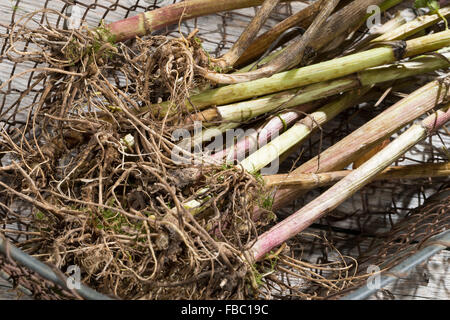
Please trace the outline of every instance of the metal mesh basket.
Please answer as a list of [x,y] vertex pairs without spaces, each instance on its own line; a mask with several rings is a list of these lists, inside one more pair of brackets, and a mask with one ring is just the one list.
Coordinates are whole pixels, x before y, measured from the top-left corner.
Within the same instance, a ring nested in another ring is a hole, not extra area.
[[[364,189],[331,214],[288,243],[291,251],[284,256],[285,268],[280,270],[277,276],[266,282],[266,298],[330,298],[341,297],[347,292],[364,285],[369,276],[366,271],[369,265],[376,265],[382,270],[387,270],[418,250],[428,238],[447,230],[450,222],[448,218],[449,196],[439,198],[409,214],[410,210],[422,204],[426,198],[441,188],[446,179],[437,179],[432,181],[385,183],[375,183]],[[9,43],[9,26],[14,24],[23,16],[37,9],[46,8],[71,16],[74,23],[82,19],[89,26],[98,26],[104,21],[108,23],[179,1],[159,0],[83,0],[79,1],[47,0],[37,5],[35,1],[13,0],[0,4],[0,11],[3,18],[0,22],[0,63],[1,69],[0,82],[15,77],[0,94],[0,127],[12,137],[17,133],[16,129],[25,126],[45,88],[45,84],[37,81],[42,65],[15,61],[4,55]],[[178,26],[171,26],[157,33],[176,37],[180,32],[187,34],[196,28],[200,29],[198,35],[203,41],[203,47],[213,55],[218,56],[230,47],[251,18],[254,9],[250,8],[187,21]],[[61,288],[56,281],[45,280],[33,267],[20,265],[9,254],[0,255],[1,275],[27,294],[38,299],[56,299],[81,298],[77,292]],[[317,154],[319,150],[331,145],[382,109],[391,101],[387,100],[375,110],[365,111],[364,106],[358,106],[345,112],[322,131],[311,137],[307,146],[299,153],[301,161]],[[31,212],[26,203],[17,202],[14,207],[3,205],[8,202],[3,198],[0,209],[1,233],[11,244],[20,246],[33,240],[33,233],[28,225],[16,219],[17,215],[26,216]],[[442,151],[433,146],[440,142],[438,137],[434,137],[405,156],[399,163],[440,161],[446,157]],[[269,28],[299,8],[294,4],[281,4],[273,13],[265,28]],[[49,22],[62,29],[66,21],[57,15],[53,15],[54,20]],[[290,256],[295,256],[306,263],[301,266],[289,266]],[[286,170],[298,161],[296,155],[286,161],[282,170]],[[54,267],[49,266],[56,278],[64,279],[64,275]],[[317,190],[297,201],[296,206],[316,195]],[[292,206],[277,213],[281,216],[294,212]],[[12,185],[6,173],[0,179],[4,183]],[[9,165],[7,157],[2,156],[3,166]],[[33,46],[31,42],[23,42],[22,48]],[[38,20],[34,23],[45,23],[42,14]],[[448,140],[448,133],[442,132],[443,140]],[[30,253],[39,258],[39,251]],[[0,197],[9,197],[6,192]]]

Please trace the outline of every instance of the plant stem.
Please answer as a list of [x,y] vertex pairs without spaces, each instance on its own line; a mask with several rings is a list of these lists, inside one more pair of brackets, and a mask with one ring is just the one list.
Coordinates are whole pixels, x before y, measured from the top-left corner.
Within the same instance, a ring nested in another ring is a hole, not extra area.
[[265,0],[262,5],[258,10],[256,14],[252,20],[246,28],[241,34],[237,41],[233,44],[232,48],[219,59],[219,64],[221,68],[225,68],[233,65],[237,61],[244,51],[248,48],[251,43],[253,38],[257,35],[262,26],[269,16],[270,14],[280,1],[281,0]]
[[283,154],[294,146],[305,140],[311,133],[315,129],[326,122],[327,122],[344,110],[354,105],[357,100],[369,90],[369,87],[366,87],[361,90],[354,90],[344,95],[337,100],[327,104],[298,122],[288,130],[243,160],[240,164],[249,172],[255,173],[273,161],[280,158]]
[[[405,39],[439,22],[441,18],[438,14],[431,14],[417,17],[416,19],[412,20],[397,28],[385,33],[382,35],[372,40],[371,43],[386,41],[398,40]],[[443,8],[439,10],[442,15],[446,16],[450,15],[450,8]]]
[[[228,11],[232,10],[261,5],[264,0],[187,0],[189,1],[180,2],[157,9],[136,15],[107,25],[106,27],[115,41],[122,41],[133,38],[137,36],[143,36],[151,33],[156,30],[159,30],[170,25],[178,23],[181,21],[197,17],[224,11]],[[286,2],[291,0],[282,0]]]
[[387,81],[396,80],[428,72],[449,66],[449,62],[444,59],[450,59],[450,52],[447,50],[442,50],[438,52],[446,58],[439,56],[426,56],[418,57],[410,61],[365,70],[353,75],[335,80],[313,84],[302,88],[290,90],[263,97],[258,99],[222,106],[204,111],[195,117],[207,121],[242,122],[277,109],[286,109],[291,107],[331,96],[339,93],[366,86],[371,86],[375,84]]
[[210,157],[216,160],[221,160],[226,157],[226,162],[232,163],[237,160],[239,161],[243,160],[246,154],[252,150],[254,150],[263,146],[280,133],[284,131],[307,112],[313,109],[316,105],[312,104],[306,104],[274,116],[262,126],[248,135],[246,135],[234,145],[228,147],[222,151],[218,152]]
[[348,175],[325,192],[292,215],[276,225],[268,231],[262,234],[250,250],[252,256],[256,261],[260,260],[273,249],[305,229],[318,219],[335,208],[367,184],[378,174],[399,158],[407,151],[419,142],[423,140],[435,130],[446,123],[450,118],[450,104],[438,111],[421,122],[412,126],[377,154]]
[[[311,24],[319,9],[319,2],[316,1],[293,15],[292,15],[276,25],[270,30],[255,39],[237,61],[235,65],[244,65],[254,60],[265,52],[273,42],[277,40],[282,33],[294,27],[298,26],[306,29]],[[298,33],[294,34],[298,36]],[[290,38],[286,39],[290,41]]]
[[[294,27],[298,26],[306,29],[311,24],[312,19],[315,15],[318,8],[318,3],[317,1],[304,9],[284,20],[262,35],[255,40],[236,63],[237,66],[242,66],[249,63],[266,52],[271,44],[275,42],[281,35],[281,34]],[[402,2],[404,0],[387,0],[381,4],[380,8],[382,12]],[[385,28],[380,29],[381,34],[384,33],[383,30],[388,29],[389,30],[400,25],[400,24],[405,23],[404,18],[399,18],[394,22],[389,22],[385,24]],[[258,65],[263,65],[273,59],[284,51],[286,49],[282,49],[272,53],[258,62]],[[283,39],[279,39],[279,45],[290,40],[298,34],[298,31],[293,30],[289,35],[285,35]],[[241,68],[238,72],[242,73],[250,71],[254,64],[251,64]],[[343,4],[347,5],[349,1],[341,1],[338,6],[339,9]],[[364,21],[369,17],[368,13],[364,19]]]
[[[330,171],[341,170],[351,163],[374,145],[384,139],[390,136],[398,130],[425,113],[429,111],[444,100],[448,98],[450,95],[439,81],[433,81],[418,89],[405,98],[401,100],[355,131],[320,154],[320,158],[317,156],[304,163],[292,172],[295,174],[300,173],[318,173]],[[302,191],[295,188],[284,188],[276,193],[273,205],[274,210],[279,209],[297,197]],[[262,211],[256,210],[255,217],[259,216]]]
[[[272,93],[338,78],[366,69],[390,63],[399,60],[400,56],[396,55],[397,50],[391,47],[380,47],[312,65],[279,73],[267,78],[222,87],[215,89],[209,90],[191,97],[185,102],[191,112],[193,109],[192,105],[199,109],[203,109],[208,106],[213,105],[222,105]],[[450,45],[450,32],[449,30],[407,41],[404,57],[409,57],[423,53],[439,49]],[[163,102],[152,107],[156,112],[160,109],[161,114],[166,114],[170,106],[170,102]]]
[[229,74],[223,74],[210,72],[202,68],[198,67],[198,69],[205,78],[218,83],[225,83],[229,84],[246,82],[270,76],[276,73],[290,68],[301,62],[304,54],[307,49],[308,54],[317,53],[323,47],[331,43],[339,36],[351,31],[362,22],[367,12],[368,5],[380,5],[385,0],[355,0],[334,14],[326,21],[328,17],[333,11],[339,0],[318,0],[320,8],[317,16],[304,35],[288,46],[283,52],[261,68],[257,70],[245,73]]
[[[299,189],[308,190],[329,185],[339,181],[352,172],[352,170],[343,170],[339,171],[336,171],[320,173],[302,173],[278,174],[263,177],[264,181],[266,187],[282,187],[291,186]],[[418,179],[432,177],[445,177],[450,175],[450,165],[449,161],[444,163],[430,163],[411,165],[389,167],[377,176],[373,180],[415,179]]]

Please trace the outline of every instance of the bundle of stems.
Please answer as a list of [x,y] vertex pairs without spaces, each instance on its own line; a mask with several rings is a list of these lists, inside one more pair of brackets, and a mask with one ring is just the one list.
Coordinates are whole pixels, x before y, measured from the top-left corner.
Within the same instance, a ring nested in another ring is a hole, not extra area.
[[[368,150],[376,144],[390,136],[409,123],[429,111],[450,97],[450,91],[445,89],[444,80],[440,79],[431,82],[418,89],[383,112],[376,117],[317,156],[304,163],[294,170],[292,174],[307,173],[318,173],[330,171],[341,170],[359,158]],[[293,126],[295,132],[291,134],[289,130],[255,152],[240,163],[245,170],[252,173],[256,173],[263,167],[303,140],[311,131],[314,123],[311,119],[305,118],[309,122],[309,126],[302,124],[298,126]],[[278,190],[275,194],[271,210],[279,209],[297,197],[303,190],[291,185]],[[355,91],[345,95],[340,99],[325,106],[324,109],[332,113],[352,105],[359,96],[359,92]],[[185,207],[192,212],[199,213],[207,208],[202,206],[204,201],[192,200]],[[266,209],[255,208],[254,219],[257,220]],[[327,119],[322,113],[317,113],[317,119]],[[279,143],[281,138],[283,142]]]
[[[373,146],[424,114],[450,97],[450,91],[443,89],[443,80],[435,80],[418,89],[383,112],[376,117],[317,156],[304,163],[294,170],[293,174],[306,173],[318,173],[343,169],[357,159]],[[275,139],[242,161],[241,166],[246,170],[253,173],[258,172],[261,163],[267,164],[267,158],[274,159],[288,149],[280,150]],[[304,190],[289,186],[276,191],[273,202],[272,210],[279,209],[297,197]],[[202,207],[203,201],[193,200],[185,207],[195,213],[201,212],[207,207]],[[343,105],[354,102],[355,95],[347,95],[330,106]],[[253,219],[257,220],[266,209],[256,208]],[[285,138],[291,146],[296,144],[290,141],[297,141],[295,135],[290,135]],[[445,119],[446,113],[438,119],[437,125]],[[267,153],[260,154],[262,149]],[[273,147],[277,151],[271,152]],[[255,154],[261,156],[256,158]]]
[[[352,172],[352,170],[342,170],[338,171],[335,171],[319,173],[300,173],[280,174],[265,176],[263,178],[265,186],[270,187],[277,187],[290,186],[299,189],[309,190],[315,188],[331,185],[341,180]],[[443,163],[430,163],[399,166],[390,166],[374,178],[374,180],[414,179],[440,177],[446,177],[450,175],[450,164],[448,161]]]
[[[435,75],[450,67],[450,30],[413,37],[450,15],[450,8],[407,22],[399,15],[365,37],[368,5],[381,6],[382,11],[402,2],[398,0],[318,0],[282,22],[260,37],[255,38],[271,13],[284,0],[188,0],[97,28],[97,34],[88,32],[89,48],[82,49],[78,61],[57,70],[47,68],[42,78],[49,83],[40,96],[31,127],[26,123],[18,139],[2,132],[6,153],[21,150],[14,162],[0,171],[17,173],[18,189],[0,182],[7,192],[61,218],[67,213],[79,217],[80,225],[89,225],[87,236],[112,234],[131,246],[123,248],[139,251],[129,267],[124,254],[116,264],[116,250],[109,263],[115,264],[109,275],[132,271],[137,276],[132,285],[139,289],[143,285],[169,292],[183,286],[196,297],[210,297],[236,291],[239,298],[247,294],[246,276],[261,265],[254,263],[325,215],[373,180],[416,179],[450,176],[450,162],[390,166],[412,147],[444,126],[450,117],[450,80]],[[214,58],[206,55],[194,33],[178,39],[162,36],[139,38],[154,31],[190,18],[217,12],[260,5],[255,15],[229,51]],[[282,162],[317,130],[340,116],[349,124],[360,111],[372,114],[359,128],[344,136],[338,127],[330,148],[316,154],[311,140],[310,156],[291,173],[261,176],[262,169],[274,161]],[[56,57],[72,61],[74,44],[65,29],[56,40],[57,28],[42,31],[30,37],[21,31],[21,39],[44,43],[50,49],[39,58],[40,64]],[[269,208],[274,212],[309,189],[331,185],[326,192],[275,226],[271,215],[261,216]],[[286,39],[294,40],[284,48],[266,59],[260,69],[226,74],[212,72],[218,68],[227,72],[237,65],[262,58]],[[283,39],[282,34],[298,24],[304,29],[296,38]],[[11,51],[26,61],[33,61],[28,52],[20,52],[12,37]],[[184,133],[199,132],[175,144],[178,128]],[[411,126],[395,140],[392,136],[426,114],[426,119]],[[98,35],[107,41],[108,55],[98,48]],[[165,269],[184,271],[178,276],[160,271]],[[49,203],[41,201],[44,191],[52,196]],[[59,51],[52,47],[55,42],[68,44]],[[77,224],[70,222],[63,229],[70,233]],[[203,278],[191,278],[190,274],[200,270]],[[6,88],[19,73],[0,86]],[[72,35],[82,39],[83,33],[74,30]],[[137,38],[116,46],[112,43]],[[192,88],[201,93],[188,96]],[[395,92],[406,87],[408,94]],[[44,133],[36,132],[37,122]],[[217,83],[228,84],[209,89]],[[223,282],[223,275],[233,275]],[[30,93],[32,87],[18,99]]]
[[447,123],[450,119],[450,103],[443,108],[435,112],[419,123],[414,124],[386,147],[358,168],[354,170],[318,197],[259,237],[258,241],[251,247],[249,255],[256,260],[261,260],[273,249],[305,229],[315,221],[335,208],[371,181],[391,164],[402,156],[404,153],[438,129]]
[[[434,54],[418,57],[411,60],[391,65],[386,64],[442,48],[450,45],[450,32],[446,30],[441,32],[414,39],[387,44],[383,42],[381,47],[292,70],[275,74],[269,78],[250,81],[213,89],[190,97],[187,103],[193,109],[201,109],[210,105],[220,105],[193,116],[207,122],[222,121],[219,126],[206,129],[200,134],[183,143],[185,147],[190,144],[200,145],[249,120],[271,112],[294,107],[300,108],[306,103],[350,91],[301,120],[298,114],[287,112],[283,115],[268,122],[270,131],[265,127],[255,130],[254,136],[246,137],[234,145],[213,155],[213,159],[218,160],[225,158],[229,161],[233,161],[254,150],[255,146],[260,148],[240,163],[247,172],[256,173],[267,164],[291,150],[309,136],[311,132],[357,102],[360,97],[378,83],[409,77],[439,69],[448,67],[450,55],[445,50]],[[404,99],[349,136],[340,143],[355,142],[337,156],[332,156],[325,152],[320,155],[321,163],[320,170],[331,171],[341,169],[358,157],[371,146],[429,110],[434,106],[433,96],[439,95],[441,83],[433,82],[410,95],[412,100]],[[403,39],[438,21],[435,16],[430,15],[425,22],[409,24],[396,33],[390,30],[384,39]],[[362,13],[355,5],[359,1],[355,1],[331,15],[324,27],[330,29],[339,25],[339,12],[357,12],[356,18]],[[333,10],[338,3],[329,3],[313,23],[309,35],[316,35],[316,30]],[[275,207],[284,205],[294,194],[294,189],[285,188],[279,191],[274,203]],[[312,159],[296,170],[297,173],[312,172],[308,166],[318,168],[312,165],[318,159]],[[318,49],[328,43],[330,39],[326,32],[317,36]],[[368,140],[359,137],[358,133],[373,130],[373,122],[379,127]],[[156,111],[162,115],[167,114],[167,101],[154,106]],[[294,121],[298,122],[284,133],[267,144],[268,139],[287,129]],[[400,117],[400,113],[408,114],[395,122],[382,123],[388,119]],[[186,207],[197,210],[201,204],[194,201]],[[416,108],[411,101],[417,98],[422,107]],[[247,99],[274,93],[278,93],[247,101]],[[322,165],[322,161],[331,161],[330,165]],[[317,7],[326,6],[320,0]],[[244,101],[229,105],[224,104],[237,101]],[[297,42],[297,48],[303,47]],[[261,144],[258,137],[263,137]],[[381,41],[378,37],[375,42]]]
[[[327,29],[326,21],[340,0],[318,0],[319,4],[318,14],[312,23],[301,37],[292,43],[279,55],[259,70],[229,75],[216,73],[200,68],[204,77],[210,80],[220,83],[236,83],[248,81],[270,76],[276,73],[290,68],[301,62],[307,49],[311,50],[315,50],[321,47],[316,47],[317,40],[320,36],[322,27]],[[343,32],[344,30],[337,29],[337,23],[333,22],[332,26],[333,26],[335,32]],[[365,2],[369,2],[372,0],[355,0],[361,5]],[[374,1],[383,1],[381,0],[373,0]],[[350,7],[350,5],[343,9]]]
[[[228,75],[203,71],[203,76],[210,80],[220,83],[237,83],[244,82],[270,76],[278,72],[289,69],[303,62],[305,53],[310,55],[318,53],[323,47],[325,52],[331,50],[340,45],[350,33],[358,29],[367,17],[367,8],[370,6],[377,6],[383,4],[384,0],[356,0],[350,3],[334,14],[326,21],[327,17],[332,13],[339,1],[318,1],[319,11],[318,15],[302,36],[294,41],[279,54],[261,68],[257,70],[243,73]],[[387,6],[396,2],[391,1]]]
[[[262,98],[209,109],[197,115],[196,118],[200,119],[206,123],[218,121],[224,121],[222,125],[204,130],[193,138],[193,143],[198,144],[210,140],[214,137],[221,134],[227,130],[238,127],[241,122],[257,117],[266,113],[290,108],[351,90],[358,92],[363,88],[384,82],[410,77],[450,66],[450,51],[446,48],[435,55],[421,56],[409,61],[365,70],[353,75],[332,81],[324,82],[267,96]],[[342,98],[322,108],[309,116],[313,124],[303,123],[303,129],[295,128],[290,130],[295,131],[302,130],[301,134],[286,133],[282,136],[296,136],[296,141],[291,137],[291,143],[298,143],[319,125],[328,121],[347,108],[347,104],[339,102],[347,98]],[[284,139],[280,136],[275,144]],[[289,145],[286,150],[293,146]]]
[[307,112],[315,108],[315,104],[305,104],[281,113],[274,116],[258,128],[245,136],[233,145],[229,146],[223,150],[215,153],[210,157],[218,161],[224,158],[228,162],[240,161],[244,159],[246,154],[254,152],[258,147],[260,148],[289,127]]
[[[253,42],[236,63],[236,66],[240,66],[239,72],[248,72],[255,68],[255,64],[259,66],[268,62],[283,52],[286,48],[269,53],[278,46],[296,36],[302,29],[307,27],[311,23],[313,15],[309,14],[309,11],[317,10],[317,1],[296,14],[291,16],[260,36]],[[387,32],[392,30],[406,22],[405,17],[396,14],[395,18],[389,21],[382,26],[374,29],[372,34],[365,38],[363,44]],[[380,5],[380,11],[382,12],[402,2],[402,0],[387,0]],[[348,1],[341,1],[336,9],[341,9],[343,5],[346,5]],[[241,66],[254,60],[260,56],[256,62],[241,68]],[[370,16],[369,14],[362,20],[366,21]]]
[[[329,148],[322,152],[317,156],[304,163],[294,170],[292,174],[307,173],[318,173],[343,169],[357,159],[373,146],[383,140],[389,137],[401,128],[430,110],[450,97],[448,90],[445,90],[445,84],[440,80],[435,80],[418,89],[383,112]],[[302,191],[296,188],[287,187],[277,191],[274,198],[273,206],[273,210],[279,209],[300,195]],[[262,210],[256,210],[256,216],[260,215]]]

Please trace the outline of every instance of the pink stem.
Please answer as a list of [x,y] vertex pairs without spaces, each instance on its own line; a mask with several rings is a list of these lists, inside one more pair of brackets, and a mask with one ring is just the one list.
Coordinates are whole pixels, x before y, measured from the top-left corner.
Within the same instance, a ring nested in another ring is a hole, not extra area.
[[227,162],[242,161],[249,151],[254,151],[268,143],[275,136],[287,128],[306,113],[312,110],[316,104],[311,103],[305,104],[275,116],[252,133],[240,139],[236,144],[214,154],[211,157],[216,160],[223,160],[226,156]]

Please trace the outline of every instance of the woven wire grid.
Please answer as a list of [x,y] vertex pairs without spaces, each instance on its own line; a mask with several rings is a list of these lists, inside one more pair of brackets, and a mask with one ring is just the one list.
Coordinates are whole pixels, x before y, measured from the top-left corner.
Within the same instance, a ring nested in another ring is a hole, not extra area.
[[[90,27],[94,27],[115,21],[181,1],[171,0],[74,0],[47,0],[39,3],[29,0],[11,0],[0,3],[0,12],[3,16],[0,20],[0,64],[1,68],[0,81],[5,81],[29,69],[35,69],[43,65],[27,62],[11,61],[4,55],[10,45],[9,38],[10,27],[16,24],[25,15],[41,9],[49,9],[68,15],[76,11],[83,23]],[[30,72],[16,78],[9,83],[0,93],[0,127],[13,137],[16,129],[24,127],[27,121],[31,117],[37,103],[46,85],[45,81],[35,81],[40,72]],[[181,23],[181,28],[175,25],[154,33],[177,37],[180,33],[187,34],[195,28],[200,28],[199,36],[204,40],[203,47],[213,55],[219,55],[230,47],[237,37],[237,31],[242,29],[251,18],[255,9],[251,8],[245,10],[238,10],[233,13],[228,12],[213,15],[214,21],[221,22],[212,28],[208,25],[208,21],[196,19]],[[0,267],[3,277],[7,277],[14,287],[26,292],[37,299],[60,299],[75,298],[71,293],[59,290],[55,291],[55,285],[44,279],[33,271],[19,265],[7,257],[0,256]],[[5,236],[11,243],[16,244],[25,241],[32,241],[32,237],[27,235],[21,236],[7,231],[12,229],[29,230],[31,226],[21,223],[15,216],[27,217],[31,212],[29,205],[22,203],[18,203],[13,207],[0,206],[0,217]],[[48,23],[57,28],[64,28],[64,19],[58,15],[41,15],[34,16],[35,25]],[[273,12],[270,24],[273,25],[293,13],[290,5],[282,4]],[[31,41],[26,41],[16,44],[22,48],[33,48]],[[8,156],[1,159],[4,164],[9,162]],[[233,18],[236,23],[229,23]],[[236,30],[228,32],[231,27]],[[7,177],[3,182],[8,183]]]
[[[381,264],[387,255],[392,256],[402,251],[412,243],[418,244],[430,235],[448,227],[448,219],[441,219],[434,230],[416,234],[416,223],[406,225],[403,230],[408,241],[402,241],[402,246],[396,245],[398,240],[372,244],[369,251],[366,244],[380,231],[370,225],[376,219],[376,226],[385,231],[395,225],[391,218],[407,221],[409,209],[422,204],[427,197],[441,188],[446,179],[438,179],[430,181],[395,183],[376,183],[364,189],[329,216],[320,220],[308,230],[322,235],[336,246],[340,251],[345,252],[363,262]],[[7,18],[0,23],[0,34],[8,34],[7,26],[16,23],[21,16],[36,9],[49,8],[66,14],[69,6],[75,6],[83,11],[82,18],[90,26],[98,26],[103,20],[107,23],[180,1],[158,0],[97,0],[91,1],[47,0],[37,6],[35,1],[12,0],[0,6],[2,15]],[[197,28],[201,31],[197,34],[204,41],[203,45],[213,56],[218,56],[230,48],[239,34],[250,20],[255,9],[251,8],[190,20],[181,24],[181,30],[176,25],[157,32],[161,34],[178,37],[180,30],[184,35]],[[11,81],[5,91],[0,93],[0,126],[12,136],[15,128],[24,125],[27,114],[27,108],[37,102],[45,84],[32,87],[36,73],[32,72],[26,76]],[[346,111],[322,131],[312,136],[302,151],[299,163],[310,158],[334,143],[358,127],[358,121],[365,121],[367,117],[374,115],[392,102],[388,100],[376,110],[364,111],[364,107],[359,106]],[[42,280],[31,271],[18,266],[0,256],[0,268],[10,275],[15,282],[30,290],[34,298],[52,299],[57,298],[51,284]],[[418,162],[439,162],[446,158],[433,146],[438,139],[434,137],[405,156],[397,163]],[[29,68],[37,68],[38,64],[27,64],[9,61],[2,57],[8,45],[7,36],[0,38],[0,55],[2,70],[0,81],[3,81]],[[319,263],[334,258],[326,256],[325,244],[299,236],[294,242],[300,242],[303,247],[309,247],[303,259]],[[264,30],[292,14],[296,9],[290,4],[281,4],[273,13]],[[28,211],[18,204],[17,208],[1,208],[2,228],[15,223],[14,219],[8,218],[10,210],[23,213]],[[294,209],[324,189],[311,193],[298,201],[297,206],[290,206],[276,214],[281,215],[293,213]],[[385,198],[390,198],[390,207],[383,203],[374,204],[372,200],[378,197],[381,192]],[[284,166],[284,170],[288,170],[297,159],[294,155]],[[23,240],[8,233],[8,239],[14,243]],[[55,26],[62,28],[64,23],[59,17],[53,22]],[[341,233],[343,224],[352,232]],[[357,287],[359,282],[350,282],[347,287]],[[426,156],[420,158],[414,157],[414,153],[420,153]],[[415,202],[409,203],[404,199],[415,197]],[[444,141],[448,141],[448,134],[443,131]],[[62,298],[71,298],[70,294],[66,293]],[[24,48],[32,44],[23,42]],[[17,228],[29,228],[17,224]],[[348,250],[348,242],[352,244]]]

